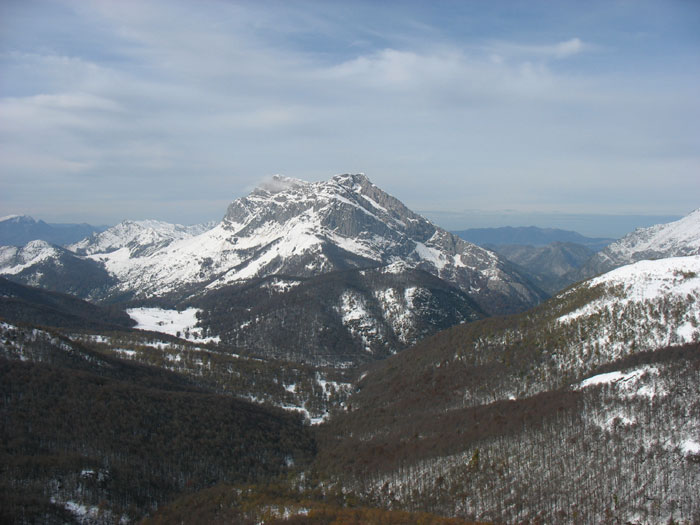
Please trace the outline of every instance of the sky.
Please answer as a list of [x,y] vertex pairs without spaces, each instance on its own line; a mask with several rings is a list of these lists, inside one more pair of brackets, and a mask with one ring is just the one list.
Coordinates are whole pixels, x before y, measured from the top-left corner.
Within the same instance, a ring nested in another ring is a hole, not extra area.
[[587,233],[612,234],[614,218],[683,216],[700,206],[700,2],[692,0],[519,1],[399,1],[47,0],[0,0],[0,215],[27,214],[46,221],[112,224],[125,219],[156,219],[187,224],[222,218],[227,205],[275,173],[316,182],[340,173],[365,173],[376,185],[450,230],[503,224],[561,226],[556,217],[574,217],[599,223]]

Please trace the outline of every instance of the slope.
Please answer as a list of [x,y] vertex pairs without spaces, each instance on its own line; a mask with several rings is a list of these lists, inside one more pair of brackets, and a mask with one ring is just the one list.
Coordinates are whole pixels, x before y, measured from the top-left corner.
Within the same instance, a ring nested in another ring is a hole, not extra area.
[[578,270],[594,255],[593,251],[585,246],[579,244],[559,242],[554,242],[544,246],[520,245],[507,244],[486,246],[521,269],[523,274],[530,275],[535,283],[543,290],[553,295],[577,280]]
[[582,268],[578,275],[580,279],[592,277],[599,274],[627,264],[646,259],[655,259],[700,254],[700,208],[677,221],[636,230],[610,245],[592,257]]
[[3,520],[64,521],[71,513],[76,520],[80,513],[109,522],[138,519],[155,506],[163,504],[183,491],[206,487],[216,481],[247,482],[265,481],[285,471],[292,463],[303,464],[314,454],[314,443],[299,416],[209,392],[172,373],[119,360],[90,351],[79,344],[45,331],[25,329],[2,324],[2,355],[24,357],[25,361],[0,356],[0,414],[3,419],[0,480]]
[[106,292],[116,284],[116,280],[106,271],[102,265],[94,261],[77,256],[71,251],[40,240],[34,240],[22,247],[0,246],[0,275],[13,281],[31,286],[36,286],[49,290],[78,296],[84,299],[92,300],[103,298]]
[[101,306],[84,301],[73,296],[22,285],[0,277],[0,318],[12,323],[19,323],[66,328],[102,330],[111,329],[128,329],[136,323],[124,312],[118,308]]
[[378,496],[383,502],[477,519],[513,522],[534,520],[598,522],[613,519],[657,523],[681,517],[692,522],[700,518],[700,500],[690,487],[700,481],[700,469],[696,465],[700,451],[700,415],[696,385],[700,375],[700,350],[696,343],[680,349],[665,346],[700,340],[700,256],[640,262],[578,285],[525,314],[456,326],[370,368],[356,386],[356,392],[346,403],[347,411],[337,412],[321,430],[321,452],[316,467],[349,489]]
[[232,286],[213,291],[195,303],[201,310],[199,324],[206,333],[217,333],[224,343],[250,350],[262,356],[290,359],[317,364],[347,365],[387,357],[442,329],[483,317],[483,312],[465,293],[425,271],[412,269],[399,263],[375,269],[338,271],[308,278],[297,278],[277,276],[253,280],[241,286]]

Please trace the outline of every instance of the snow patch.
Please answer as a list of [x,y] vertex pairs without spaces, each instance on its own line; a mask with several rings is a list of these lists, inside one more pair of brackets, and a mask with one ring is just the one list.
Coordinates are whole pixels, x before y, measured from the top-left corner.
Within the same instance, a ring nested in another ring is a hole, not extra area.
[[194,308],[189,308],[181,311],[175,310],[168,310],[160,308],[133,308],[127,310],[127,314],[137,322],[136,328],[143,330],[154,331],[164,333],[178,337],[182,337],[191,341],[204,343],[213,342],[219,343],[219,337],[202,337],[201,329],[195,328],[198,322],[197,315],[201,310]]
[[700,442],[691,439],[687,439],[681,443],[680,447],[684,455],[700,455]]

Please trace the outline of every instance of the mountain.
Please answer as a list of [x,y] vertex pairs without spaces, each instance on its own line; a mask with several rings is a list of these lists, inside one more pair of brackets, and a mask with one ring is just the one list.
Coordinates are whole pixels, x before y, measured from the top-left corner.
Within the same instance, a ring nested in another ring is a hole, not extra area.
[[511,245],[507,244],[486,246],[517,266],[524,274],[529,275],[540,288],[552,295],[578,280],[577,275],[578,270],[594,255],[594,251],[584,245],[557,241],[543,246],[525,245]]
[[43,221],[38,221],[29,216],[20,216],[14,215],[0,218],[0,246],[21,246],[33,240],[42,240],[52,244],[63,245],[77,241],[96,232],[102,231],[105,227],[98,227],[85,224],[49,224]]
[[[641,261],[576,285],[531,310],[514,316],[487,319],[450,328],[377,365],[377,374],[390,374],[410,391],[421,393],[420,381],[454,373],[462,375],[471,367],[478,367],[482,373],[462,377],[459,390],[451,393],[453,401],[465,406],[529,396],[561,386],[562,381],[584,376],[596,368],[638,352],[649,351],[675,344],[691,343],[700,340],[700,255],[649,261]],[[381,386],[382,380],[371,382],[375,387],[364,389],[360,400],[376,387],[379,396],[388,392]],[[389,403],[398,402],[400,398],[389,398]],[[401,363],[411,364],[405,370]],[[424,376],[427,368],[432,372]]]
[[378,268],[338,271],[307,278],[288,278],[276,276],[253,280],[243,285],[226,287],[211,292],[195,304],[201,309],[199,324],[207,334],[217,334],[223,343],[238,347],[253,349],[259,355],[320,364],[351,364],[384,358],[415,343],[424,337],[454,325],[482,318],[486,315],[467,294],[426,271],[408,268],[402,262]]
[[230,205],[222,221],[214,226],[186,227],[153,221],[127,221],[70,246],[72,252],[35,241],[25,247],[0,249],[0,274],[23,283],[73,293],[87,299],[180,310],[197,307],[198,330],[229,345],[243,346],[252,354],[340,364],[381,358],[408,347],[423,337],[450,326],[487,316],[522,311],[547,296],[511,264],[491,252],[460,239],[430,223],[372,184],[364,175],[339,175],[327,181],[311,183],[278,176]]
[[645,259],[658,259],[669,257],[700,254],[700,208],[677,221],[636,230],[610,245],[592,257],[581,269],[578,275],[580,279],[594,276],[621,266]]
[[321,429],[317,468],[350,491],[378,498],[383,504],[407,508],[427,508],[443,514],[495,522],[602,522],[665,523],[670,519],[693,522],[700,518],[700,499],[693,488],[700,480],[700,399],[697,395],[700,367],[700,255],[634,263],[575,286],[525,313],[455,326],[381,362],[374,363],[355,385],[355,392]]
[[481,246],[490,245],[521,245],[544,246],[555,242],[562,243],[572,243],[585,246],[594,251],[598,251],[614,240],[607,238],[590,238],[573,231],[550,228],[540,228],[532,226],[529,227],[513,227],[477,228],[455,231],[453,233],[463,239]]
[[79,255],[91,255],[97,253],[109,253],[124,248],[128,249],[130,257],[141,257],[150,255],[173,242],[179,240],[188,239],[194,236],[201,234],[214,227],[216,222],[187,226],[152,220],[135,221],[127,220],[102,232],[96,233],[66,247]]
[[132,327],[135,323],[126,313],[115,307],[98,306],[69,295],[44,290],[38,288],[25,286],[0,277],[0,318],[11,323],[21,323],[44,326],[100,330],[125,329]]
[[289,472],[292,466],[304,466],[313,456],[316,445],[309,429],[303,425],[300,415],[221,395],[173,372],[128,362],[92,350],[53,331],[26,328],[0,323],[0,416],[0,462],[0,522],[9,523],[133,523],[181,493],[210,487],[215,481],[241,484],[265,483]]
[[91,260],[80,257],[68,250],[41,240],[33,240],[22,247],[0,246],[0,274],[6,278],[25,285],[42,287],[48,290],[74,295],[89,300],[102,298],[116,284],[116,280],[99,264]]
[[466,242],[435,226],[374,185],[363,175],[341,175],[324,182],[311,183],[279,176],[254,190],[251,194],[232,203],[221,223],[200,235],[173,241],[158,249],[144,252],[125,246],[114,251],[89,254],[87,258],[100,263],[119,281],[112,294],[129,294],[138,299],[174,296],[183,298],[251,279],[275,275],[309,277],[338,270],[370,268],[400,262],[410,267],[426,271],[452,284],[468,294],[487,313],[501,313],[518,311],[538,302],[543,295],[507,264],[491,253]]

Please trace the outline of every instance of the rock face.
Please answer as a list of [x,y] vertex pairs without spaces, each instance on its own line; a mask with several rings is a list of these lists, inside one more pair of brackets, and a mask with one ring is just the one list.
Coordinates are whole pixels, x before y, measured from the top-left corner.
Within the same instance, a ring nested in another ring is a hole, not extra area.
[[636,230],[610,245],[592,257],[582,268],[578,277],[582,279],[591,277],[631,263],[647,259],[651,260],[665,258],[700,254],[700,208],[677,221]]

